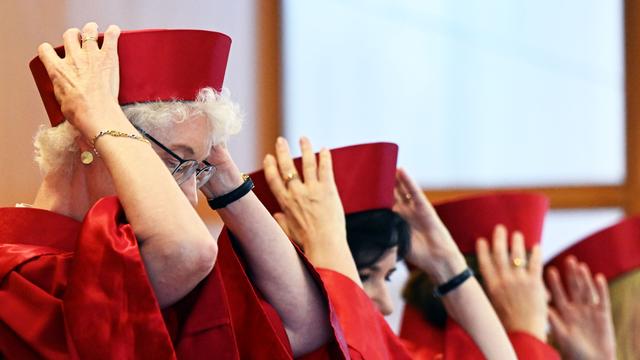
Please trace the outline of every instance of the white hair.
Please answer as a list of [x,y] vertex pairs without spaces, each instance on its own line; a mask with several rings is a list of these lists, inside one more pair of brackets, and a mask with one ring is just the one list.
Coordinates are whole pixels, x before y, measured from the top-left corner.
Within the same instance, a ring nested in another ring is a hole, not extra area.
[[[226,88],[219,92],[207,87],[200,90],[197,95],[195,101],[177,101],[138,103],[122,106],[124,113],[133,124],[153,133],[162,133],[170,131],[172,123],[179,123],[200,115],[206,116],[212,129],[209,135],[214,145],[226,142],[229,137],[239,132],[241,128],[243,115],[238,105],[231,100],[230,93]],[[44,174],[57,170],[69,171],[72,167],[75,159],[79,157],[79,149],[75,140],[81,134],[68,122],[66,121],[55,127],[41,126],[34,139],[35,155],[35,160]]]

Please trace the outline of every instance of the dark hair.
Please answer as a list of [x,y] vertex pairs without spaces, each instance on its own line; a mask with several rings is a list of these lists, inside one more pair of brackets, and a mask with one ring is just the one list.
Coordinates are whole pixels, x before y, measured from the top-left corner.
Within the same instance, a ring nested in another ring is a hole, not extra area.
[[371,266],[377,262],[385,252],[395,246],[398,246],[397,259],[399,260],[403,259],[407,253],[410,247],[410,228],[408,224],[399,214],[387,209],[379,209],[353,213],[346,216],[347,240],[355,262],[358,269],[360,269]]

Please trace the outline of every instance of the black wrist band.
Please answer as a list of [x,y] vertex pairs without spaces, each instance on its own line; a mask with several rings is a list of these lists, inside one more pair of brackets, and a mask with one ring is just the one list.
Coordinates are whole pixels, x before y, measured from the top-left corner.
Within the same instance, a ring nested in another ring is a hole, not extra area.
[[437,298],[443,297],[448,293],[460,286],[462,284],[468,279],[474,275],[474,273],[469,267],[462,272],[449,280],[445,283],[438,286],[433,290],[433,296]]
[[210,199],[208,201],[209,206],[214,210],[223,208],[246,195],[248,193],[254,188],[254,184],[252,180],[249,175],[243,174],[243,178],[244,182],[240,186],[228,193],[221,196]]

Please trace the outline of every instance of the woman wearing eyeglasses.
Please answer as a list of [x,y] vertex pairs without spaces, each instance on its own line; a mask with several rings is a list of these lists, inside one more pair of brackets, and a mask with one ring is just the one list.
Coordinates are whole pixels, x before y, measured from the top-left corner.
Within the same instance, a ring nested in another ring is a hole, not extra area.
[[[241,174],[224,146],[226,139],[240,129],[239,110],[221,89],[231,40],[224,34],[202,31],[133,31],[120,37],[120,29],[111,25],[100,39],[96,23],[87,23],[81,31],[73,28],[64,33],[64,48],[55,49],[44,43],[30,65],[53,127],[40,130],[35,139],[36,159],[45,177],[34,202],[26,208],[0,208],[0,358],[212,358],[220,359],[255,358],[285,359],[308,354],[319,348],[318,356],[342,357],[319,280],[251,191],[251,180]],[[200,188],[213,206],[229,228],[216,240],[194,210]]]

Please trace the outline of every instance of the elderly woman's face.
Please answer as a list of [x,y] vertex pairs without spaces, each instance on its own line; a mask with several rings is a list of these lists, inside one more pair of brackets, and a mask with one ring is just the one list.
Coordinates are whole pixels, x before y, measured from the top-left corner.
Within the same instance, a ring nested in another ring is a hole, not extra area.
[[[212,146],[211,137],[210,135],[212,130],[210,123],[205,116],[198,115],[181,122],[175,122],[168,128],[156,135],[152,134],[158,140],[184,160],[192,160],[203,161],[208,157]],[[197,205],[198,189],[196,185],[196,179],[194,174],[180,185],[180,187],[194,207]],[[155,150],[163,161],[167,164],[168,168],[172,169],[178,165],[178,161],[169,154],[158,147],[154,145]]]
[[397,245],[386,251],[378,261],[371,266],[359,269],[359,275],[361,279],[365,293],[370,297],[380,312],[384,315],[390,315],[393,311],[393,305],[389,291],[388,283],[392,274],[395,272],[397,259]]

